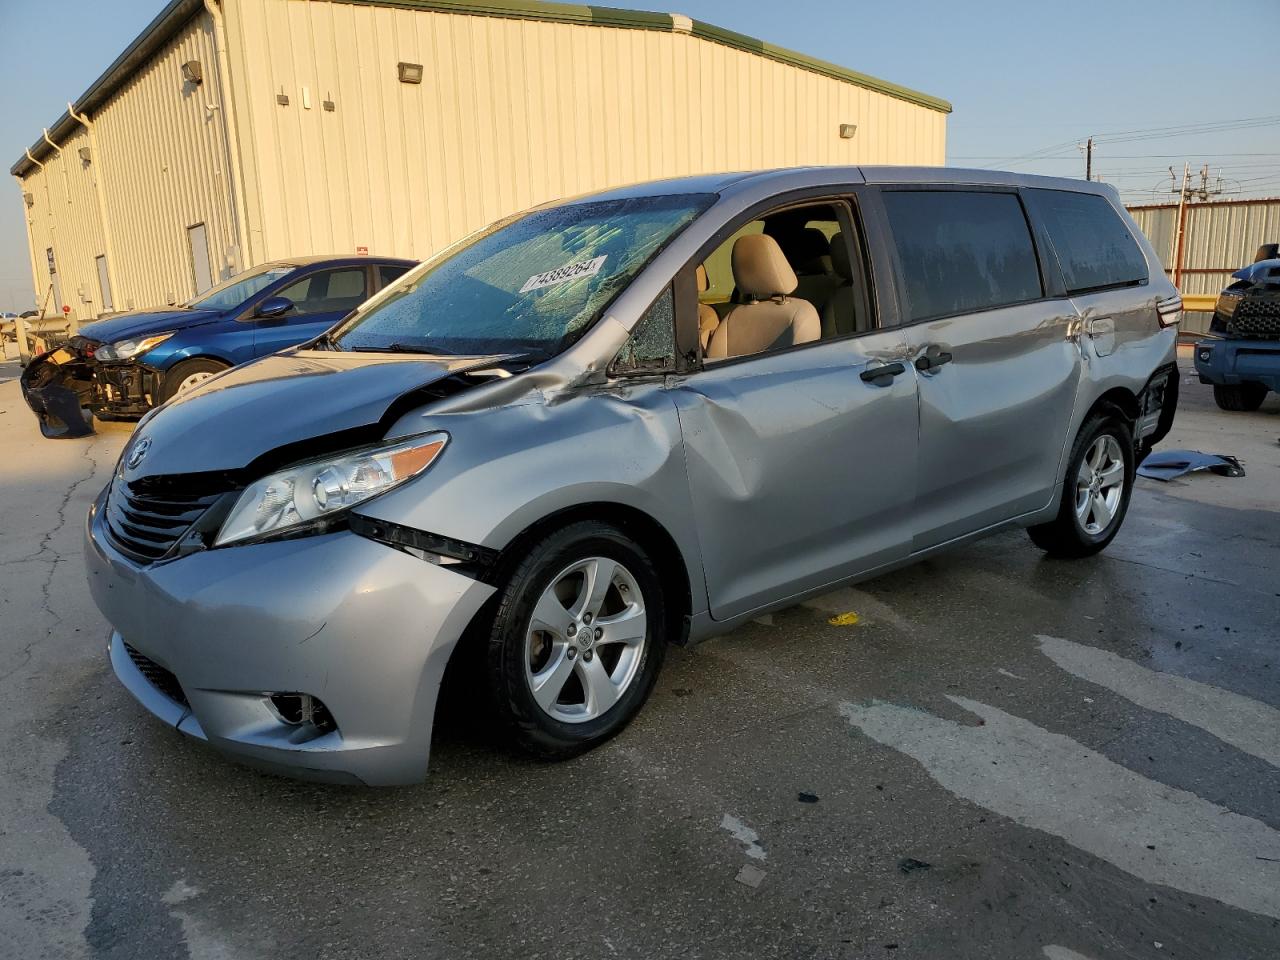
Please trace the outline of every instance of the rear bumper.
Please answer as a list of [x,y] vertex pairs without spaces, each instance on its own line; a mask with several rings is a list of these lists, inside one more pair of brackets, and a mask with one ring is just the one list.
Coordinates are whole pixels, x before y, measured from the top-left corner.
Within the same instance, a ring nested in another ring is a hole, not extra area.
[[1280,341],[1214,339],[1198,341],[1195,345],[1193,355],[1195,367],[1202,383],[1231,386],[1246,383],[1262,383],[1272,390],[1280,391]]
[[[243,762],[297,777],[378,785],[418,782],[426,775],[437,692],[450,653],[494,588],[350,532],[205,551],[143,568],[115,551],[100,519],[101,499],[89,516],[86,531],[88,582],[95,602],[111,624],[110,660],[118,678],[142,705],[163,722]],[[321,699],[336,723],[336,730],[322,731],[286,721],[272,704],[270,693],[304,693]]]

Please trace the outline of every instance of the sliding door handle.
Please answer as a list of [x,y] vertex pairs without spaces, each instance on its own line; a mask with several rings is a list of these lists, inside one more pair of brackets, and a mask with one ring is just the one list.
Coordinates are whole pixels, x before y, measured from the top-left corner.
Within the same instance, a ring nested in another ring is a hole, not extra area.
[[952,361],[953,357],[951,353],[946,351],[930,351],[916,358],[914,362],[916,369],[922,372],[926,372],[934,370]]

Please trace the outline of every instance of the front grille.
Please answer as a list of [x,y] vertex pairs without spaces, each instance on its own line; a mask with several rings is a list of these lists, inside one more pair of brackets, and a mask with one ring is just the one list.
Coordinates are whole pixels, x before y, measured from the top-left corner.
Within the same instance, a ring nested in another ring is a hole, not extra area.
[[147,680],[160,692],[173,701],[185,707],[189,707],[188,700],[175,675],[125,643],[124,647],[130,659]]
[[1229,321],[1229,331],[1237,335],[1251,337],[1280,337],[1280,296],[1268,295],[1267,296],[1241,297]]
[[174,545],[226,490],[210,492],[208,486],[184,490],[151,488],[144,494],[118,477],[112,484],[107,500],[105,516],[107,530],[117,548],[134,560],[144,563],[154,562],[167,554]]

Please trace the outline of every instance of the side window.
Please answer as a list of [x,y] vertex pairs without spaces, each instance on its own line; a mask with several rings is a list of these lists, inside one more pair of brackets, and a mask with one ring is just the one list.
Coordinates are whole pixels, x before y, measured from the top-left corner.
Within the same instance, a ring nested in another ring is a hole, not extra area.
[[1100,195],[1057,190],[1033,189],[1028,192],[1036,213],[1047,228],[1058,256],[1069,294],[1100,288],[1140,283],[1149,280],[1149,270],[1145,257],[1124,221],[1108,200]]
[[1035,300],[1043,295],[1037,257],[1028,223],[1018,197],[1013,193],[911,190],[884,191],[882,195],[900,265],[906,320],[910,322],[995,308]]
[[871,329],[869,298],[858,239],[848,207],[844,202],[818,202],[776,210],[743,224],[707,255],[697,272],[699,291],[698,324],[703,358],[709,362],[769,352],[816,341],[832,339]]
[[661,372],[675,369],[676,350],[674,328],[674,300],[672,288],[668,286],[661,296],[651,305],[634,329],[630,338],[614,361],[613,368],[616,372],[628,373]]
[[393,265],[385,264],[379,266],[378,271],[379,285],[379,290],[393,283],[408,271],[409,267],[400,265]]
[[346,313],[353,309],[366,299],[366,270],[362,267],[316,272],[281,290],[278,295],[293,301],[298,315],[341,312]]

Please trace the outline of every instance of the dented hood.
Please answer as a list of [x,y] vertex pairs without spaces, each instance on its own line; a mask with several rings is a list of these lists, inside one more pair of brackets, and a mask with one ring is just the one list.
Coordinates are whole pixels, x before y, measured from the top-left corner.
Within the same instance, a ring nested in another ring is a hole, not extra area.
[[270,356],[225,372],[165,404],[140,427],[130,449],[135,451],[144,439],[151,441],[135,468],[125,468],[126,479],[165,474],[239,470],[281,449],[313,439],[350,433],[353,444],[379,438],[375,436],[356,437],[362,428],[375,428],[394,417],[405,398],[414,403],[413,393],[452,374],[502,363],[508,356],[439,357],[318,351],[292,351]]

